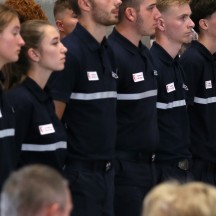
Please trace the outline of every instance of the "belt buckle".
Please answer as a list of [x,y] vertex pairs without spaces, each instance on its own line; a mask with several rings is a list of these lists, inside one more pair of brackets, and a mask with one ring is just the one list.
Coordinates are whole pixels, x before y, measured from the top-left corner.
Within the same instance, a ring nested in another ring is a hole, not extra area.
[[156,155],[154,154],[152,154],[151,161],[152,162],[156,161],[155,160]]
[[189,160],[187,159],[185,159],[178,162],[178,167],[183,170],[187,171],[189,168]]
[[105,165],[105,170],[107,173],[110,169],[111,170],[112,165],[111,161],[107,161]]

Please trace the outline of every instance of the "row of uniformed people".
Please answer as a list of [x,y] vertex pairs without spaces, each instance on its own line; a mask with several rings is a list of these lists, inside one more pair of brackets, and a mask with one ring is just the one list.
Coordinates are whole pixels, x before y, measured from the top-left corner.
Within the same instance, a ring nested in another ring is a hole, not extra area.
[[[101,11],[107,10],[97,5],[88,11],[88,15],[94,14],[93,18],[86,15],[82,6],[78,4],[74,9],[79,17],[79,21],[73,33],[63,40],[64,45],[68,48],[66,67],[62,72],[53,76],[51,82],[52,90],[51,94],[55,101],[58,116],[66,123],[69,137],[69,150],[70,158],[66,164],[66,174],[72,186],[72,191],[76,208],[72,215],[96,214],[100,216],[105,210],[107,215],[112,215],[112,197],[110,193],[113,188],[113,178],[109,168],[115,155],[116,159],[114,202],[114,211],[116,215],[129,216],[140,214],[143,197],[156,183],[172,178],[186,181],[194,179],[208,182],[215,185],[215,164],[213,158],[208,152],[214,155],[214,143],[215,139],[214,126],[214,79],[215,61],[213,61],[215,34],[212,41],[214,17],[216,1],[192,1],[193,22],[190,17],[191,11],[188,1],[183,0],[157,1],[158,12],[154,1],[136,1],[126,0],[121,3],[119,11],[119,20],[108,39],[117,63],[110,68],[110,64],[103,55],[103,46],[107,46],[99,30],[95,32],[92,23],[101,25],[105,25],[108,18]],[[211,47],[211,62],[206,70],[213,76],[196,83],[192,79],[196,80],[197,64],[201,74],[205,74],[202,61],[197,60],[197,55],[191,47],[180,60],[178,54],[183,44],[192,41],[194,23],[201,33],[200,42],[193,42],[191,46],[198,46]],[[114,103],[115,93],[117,90],[117,136],[114,150],[113,139],[107,139],[106,135],[115,137],[115,118],[111,119]],[[156,40],[149,52],[147,48],[140,42],[143,36],[155,34]],[[189,96],[195,85],[195,89],[209,91],[211,96],[192,96],[192,103],[188,103]],[[103,190],[96,187],[94,181],[103,185]],[[112,85],[112,78],[117,80],[117,86]],[[201,107],[196,112],[197,98]],[[104,202],[102,210],[99,206],[100,201]],[[204,34],[207,42],[203,43],[202,38]],[[103,194],[104,196],[97,200],[93,199]],[[115,6],[117,9],[119,4],[117,0]],[[109,74],[107,68],[111,72],[109,77],[105,77]],[[198,21],[204,20],[203,25]],[[100,49],[97,42],[101,43]],[[188,63],[183,63],[185,58]],[[193,140],[199,140],[199,144]],[[105,197],[105,191],[109,191]],[[191,79],[189,74],[193,73]],[[191,58],[196,58],[192,62]]]
[[[172,178],[187,181],[193,179],[194,174],[192,164],[192,155],[190,149],[190,133],[187,106],[187,93],[190,92],[191,87],[180,63],[178,54],[183,44],[192,40],[194,23],[190,18],[191,12],[189,1],[180,0],[176,1],[172,0],[168,1],[158,0],[156,6],[155,1],[138,1],[124,0],[119,7],[119,20],[111,34],[108,38],[108,42],[111,46],[116,62],[115,67],[111,57],[108,62],[103,55],[103,46],[107,46],[100,30],[95,31],[94,25],[108,25],[108,18],[101,11],[107,10],[97,5],[86,14],[84,8],[79,4],[73,8],[79,17],[79,22],[73,32],[67,37],[63,39],[63,43],[68,49],[66,66],[62,73],[55,74],[50,81],[52,98],[54,98],[58,115],[66,124],[69,137],[69,150],[70,158],[67,162],[65,172],[72,186],[72,192],[76,208],[72,215],[96,214],[101,215],[105,208],[107,216],[112,214],[112,198],[109,193],[113,188],[113,177],[109,167],[115,156],[116,160],[114,200],[114,211],[116,215],[140,215],[143,197],[154,184]],[[115,146],[112,139],[106,139],[106,135],[115,136],[115,118],[109,119],[117,96],[117,134]],[[195,11],[196,5],[193,0],[195,16],[200,15],[206,18],[214,12],[214,4],[209,7],[211,1],[201,1],[197,8],[202,8],[203,4],[207,4],[206,8],[212,8],[211,13],[205,8],[205,14]],[[140,42],[143,36],[155,34],[157,38],[150,51]],[[112,79],[116,79],[118,86],[112,85]],[[95,186],[99,183],[103,186],[103,190]],[[206,172],[205,167],[197,172]],[[215,175],[211,168],[208,174]],[[103,194],[100,200],[93,199]],[[118,8],[119,1],[116,1],[115,7]],[[99,201],[104,202],[100,209]],[[206,165],[212,168],[214,164]],[[97,42],[102,43],[99,48]],[[205,180],[196,176],[196,179]],[[113,94],[117,91],[117,95]]]
[[[194,25],[190,18],[191,12],[188,2],[171,0],[165,4],[162,0],[157,2],[160,13],[157,9],[154,0],[140,2],[134,5],[131,0],[124,1],[120,7],[120,20],[107,42],[104,38],[106,25],[114,24],[117,20],[116,14],[121,1],[116,1],[95,5],[86,12],[81,3],[77,3],[76,14],[81,15],[74,32],[61,41],[67,48],[65,69],[60,73],[56,72],[50,81],[51,94],[55,101],[57,113],[67,127],[68,139],[68,158],[66,162],[65,173],[71,184],[75,207],[73,215],[99,215],[103,214],[113,215],[114,174],[113,169],[113,158],[117,156],[115,187],[115,214],[120,215],[139,215],[143,198],[148,190],[157,182],[165,180],[171,177],[186,180],[190,178],[191,154],[189,150],[189,122],[187,118],[186,103],[186,93],[191,91],[191,84],[187,80],[178,59],[178,53],[183,43],[188,42],[191,38]],[[16,107],[17,129],[17,141],[22,144],[21,164],[32,163],[40,158],[41,162],[57,167],[64,164],[60,153],[66,149],[66,140],[61,123],[56,118],[52,104],[43,90],[52,70],[62,70],[55,63],[58,57],[63,56],[66,51],[59,42],[59,36],[54,37],[49,43],[44,39],[51,35],[43,38],[39,47],[28,47],[28,56],[31,61],[30,68],[28,62],[23,62],[27,58],[20,58],[17,65],[27,66],[28,70],[21,68],[28,76],[21,85],[7,94],[10,103]],[[203,163],[202,157],[209,159],[206,149],[202,151],[195,148],[200,153],[196,157],[203,166],[200,172],[197,167],[197,175],[208,167],[208,176],[214,174],[214,163]],[[140,43],[141,37],[154,33],[157,24],[156,40],[150,52]],[[198,96],[192,96],[192,102],[204,105],[213,104],[214,96],[210,93],[210,97]],[[191,122],[201,120],[198,134],[204,137],[202,123],[206,121],[205,111],[202,117],[193,117]],[[214,78],[204,78],[205,85],[204,90],[214,90],[213,84]],[[186,70],[191,65],[190,58],[186,57],[187,61]],[[111,18],[100,11],[111,11]],[[192,137],[197,138],[197,131],[192,129]],[[41,138],[46,137],[41,146],[37,134]],[[62,137],[55,137],[56,133],[62,130]],[[117,97],[117,131],[115,111]],[[56,40],[60,51],[54,50]],[[44,28],[38,28],[39,32],[47,33]],[[156,174],[153,162],[155,150]],[[205,19],[206,24],[211,25],[211,20]],[[205,18],[212,14],[206,10]],[[214,143],[214,135],[211,131],[212,138]],[[108,42],[114,50],[110,50]],[[33,131],[32,135],[25,132]],[[24,39],[27,45],[28,37]],[[196,108],[203,110],[203,106]],[[196,72],[195,68],[189,71]],[[194,60],[197,64],[202,62]],[[118,135],[116,143],[116,130]],[[159,122],[159,133],[157,127]],[[115,144],[117,150],[115,155]],[[208,6],[209,2],[205,1]]]

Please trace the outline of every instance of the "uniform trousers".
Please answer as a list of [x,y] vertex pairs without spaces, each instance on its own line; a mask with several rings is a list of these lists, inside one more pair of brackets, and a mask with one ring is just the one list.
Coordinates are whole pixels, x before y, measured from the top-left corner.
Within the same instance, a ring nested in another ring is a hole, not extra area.
[[155,184],[155,175],[154,164],[150,162],[134,161],[117,160],[116,165],[115,187],[114,208],[115,212],[115,216],[139,216],[141,215],[143,199],[148,192]]
[[193,175],[191,171],[192,167],[192,163],[191,160],[185,159],[181,160],[174,160],[160,161],[156,161],[155,164],[157,177],[157,184],[162,182],[171,180],[175,180],[179,181],[183,183],[191,181],[194,179]]
[[73,160],[68,166],[67,164],[64,171],[66,179],[68,179],[70,186],[74,208],[71,215],[74,216],[114,216],[113,202],[114,194],[114,170],[113,165],[111,161]]
[[192,171],[194,178],[196,181],[200,181],[216,186],[216,163],[208,161],[207,161],[200,159],[193,159]]

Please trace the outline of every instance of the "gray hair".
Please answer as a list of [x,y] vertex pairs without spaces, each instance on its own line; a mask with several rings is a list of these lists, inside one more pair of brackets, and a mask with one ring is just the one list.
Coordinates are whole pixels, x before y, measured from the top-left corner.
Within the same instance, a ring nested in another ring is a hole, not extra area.
[[32,166],[27,166],[11,174],[5,183],[2,190],[1,199],[1,206],[0,210],[1,212],[0,216],[32,216],[36,215],[45,207],[53,204],[58,203],[61,209],[64,210],[66,201],[66,193],[68,189],[68,182],[55,170],[49,167],[44,166],[40,165],[30,165]]

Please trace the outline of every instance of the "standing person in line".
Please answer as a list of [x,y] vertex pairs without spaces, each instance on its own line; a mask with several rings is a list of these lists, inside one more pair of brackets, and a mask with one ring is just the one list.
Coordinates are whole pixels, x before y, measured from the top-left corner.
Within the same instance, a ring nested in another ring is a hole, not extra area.
[[3,188],[1,196],[0,211],[0,216],[69,216],[72,208],[71,198],[68,183],[57,171],[49,167],[40,165],[30,165],[32,166],[27,166],[11,174],[9,178],[6,181]]
[[21,34],[25,42],[25,44],[21,50],[18,62],[14,66],[14,70],[22,72],[23,77],[21,77],[22,81],[18,86],[11,89],[6,96],[10,103],[14,107],[16,118],[16,139],[17,145],[21,145],[21,153],[19,161],[19,166],[38,163],[48,165],[56,169],[61,172],[65,163],[66,150],[67,146],[67,136],[63,125],[56,115],[52,101],[44,88],[48,79],[54,70],[61,70],[64,68],[66,48],[61,44],[59,34],[55,27],[51,25],[48,21],[40,20],[29,20],[21,24]]
[[73,31],[78,21],[77,16],[71,8],[68,0],[56,0],[55,4],[54,5],[54,11],[53,9],[55,21],[60,34],[61,39],[66,36]]
[[112,51],[108,45],[105,36],[107,26],[115,24],[118,20],[118,13],[121,0],[71,0],[70,3],[73,10],[78,16],[79,21],[76,26],[73,32],[63,39],[62,42],[68,49],[66,60],[66,67],[62,72],[53,74],[49,83],[52,88],[52,94],[56,107],[56,111],[59,117],[66,125],[69,138],[68,153],[68,159],[65,169],[65,173],[72,187],[73,198],[75,207],[73,213],[74,216],[100,216],[104,215],[109,216],[113,215],[114,178],[113,161],[115,151],[116,131],[116,71],[117,71]]
[[155,34],[156,40],[150,50],[158,73],[158,96],[157,101],[158,117],[158,121],[160,142],[158,150],[156,153],[156,160],[157,176],[159,182],[172,178],[177,179],[181,181],[185,181],[191,178],[191,174],[189,170],[190,166],[191,156],[189,149],[190,142],[189,137],[189,123],[186,106],[186,93],[188,89],[179,60],[178,54],[182,46],[182,44],[191,42],[193,33],[192,32],[194,24],[190,18],[191,12],[189,4],[189,0],[157,0],[157,6],[161,14]]
[[[5,180],[11,171],[16,168],[17,153],[18,149],[16,148],[15,139],[15,118],[13,109],[9,105],[6,98],[2,91],[2,86],[0,86],[0,190],[1,192],[2,185]],[[0,70],[5,64],[17,61],[21,47],[25,44],[20,34],[20,24],[17,12],[13,9],[6,5],[0,4]]]
[[119,216],[139,216],[141,212],[142,202],[145,195],[154,184],[153,166],[152,163],[154,159],[154,152],[158,143],[158,133],[156,108],[157,96],[157,82],[149,51],[146,46],[141,43],[142,36],[149,36],[155,33],[155,30],[160,13],[156,7],[156,0],[124,0],[120,6],[119,17],[119,21],[109,38],[109,42],[113,49],[115,56],[118,69],[117,74],[118,77],[117,82],[117,140],[116,149],[117,163],[115,181],[115,199],[114,204],[115,210],[115,214]]
[[216,65],[214,53],[216,52],[216,0],[204,0],[194,1],[191,2],[192,18],[195,24],[195,30],[198,34],[198,41],[193,41],[190,47],[182,56],[180,60],[185,72],[186,79],[188,83],[188,111],[190,120],[191,134],[191,149],[193,157],[193,173],[196,180],[207,182],[216,185],[216,132],[215,134],[216,126]]

